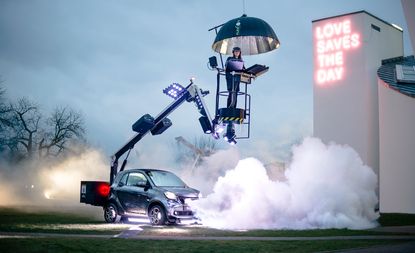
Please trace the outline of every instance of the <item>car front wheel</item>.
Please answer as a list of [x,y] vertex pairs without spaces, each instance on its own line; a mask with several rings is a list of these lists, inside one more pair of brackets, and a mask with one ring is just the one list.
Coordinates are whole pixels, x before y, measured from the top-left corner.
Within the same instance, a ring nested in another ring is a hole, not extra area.
[[166,215],[164,210],[161,206],[157,205],[155,205],[151,207],[149,211],[149,218],[152,225],[164,225],[166,221]]
[[117,212],[117,207],[112,203],[111,203],[105,207],[104,210],[104,218],[107,223],[113,223],[118,222],[121,218],[121,217]]

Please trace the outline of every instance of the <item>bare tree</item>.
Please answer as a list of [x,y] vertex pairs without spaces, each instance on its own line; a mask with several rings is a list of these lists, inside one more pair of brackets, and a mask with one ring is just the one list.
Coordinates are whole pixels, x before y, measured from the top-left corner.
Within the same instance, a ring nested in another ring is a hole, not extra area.
[[[4,98],[5,90],[3,87],[0,87],[0,103],[3,102]],[[2,83],[1,79],[0,81],[0,85]]]
[[22,147],[28,157],[32,157],[35,150],[35,146],[37,141],[37,134],[39,130],[41,115],[37,104],[25,98],[20,98],[17,103],[10,106],[11,111],[11,115],[10,119],[11,123],[10,135],[10,139],[8,144],[10,149],[16,151],[20,151]]
[[52,155],[56,156],[60,154],[68,148],[68,142],[75,139],[82,140],[84,139],[85,130],[83,126],[84,124],[82,114],[67,107],[59,107],[54,110],[52,114],[47,120],[47,125],[49,130],[44,133],[38,145],[39,157]]
[[[4,95],[5,95],[5,89],[1,87],[0,88],[0,152],[2,152],[6,147],[7,149],[7,128],[11,126],[10,115],[10,110],[11,112],[10,106],[7,105],[6,102]],[[1,84],[1,79],[0,82]]]
[[84,141],[84,132],[85,134],[83,119],[81,114],[67,107],[57,107],[47,119],[43,117],[37,104],[23,97],[13,104],[7,105],[0,103],[0,152],[7,150],[12,160],[19,160],[22,158],[32,158],[37,151],[39,157],[57,156],[69,148],[69,143],[75,140],[79,140]]
[[[0,131],[2,130],[2,126],[8,122],[7,114],[9,110],[8,111],[8,106],[6,105],[5,100],[4,93],[5,95],[5,89],[1,87],[0,88]],[[0,82],[1,84],[1,80]]]
[[[6,90],[2,87],[0,86],[0,131],[1,131],[3,126],[6,125],[10,124],[8,114],[10,111],[10,107],[7,105],[5,97]],[[0,80],[0,84],[2,83],[1,78]]]
[[[84,137],[85,131],[83,118],[81,114],[68,107],[57,107],[48,118],[43,117],[38,104],[26,98],[22,98],[14,103],[10,103],[6,102],[5,94],[6,90],[0,86],[0,155],[7,157],[12,161],[17,161],[23,158],[31,158],[37,152],[40,157],[57,156],[69,148],[69,144],[75,141],[79,141],[84,142]],[[0,84],[3,82],[0,75]]]

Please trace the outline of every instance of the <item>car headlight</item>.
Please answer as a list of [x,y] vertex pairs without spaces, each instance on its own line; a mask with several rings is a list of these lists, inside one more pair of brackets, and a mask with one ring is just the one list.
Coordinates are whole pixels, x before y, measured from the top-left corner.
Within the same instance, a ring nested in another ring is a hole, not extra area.
[[202,195],[203,194],[199,192],[198,197],[199,199],[203,197]]
[[167,198],[172,200],[176,200],[177,198],[176,194],[168,191],[166,192],[164,192],[164,194]]

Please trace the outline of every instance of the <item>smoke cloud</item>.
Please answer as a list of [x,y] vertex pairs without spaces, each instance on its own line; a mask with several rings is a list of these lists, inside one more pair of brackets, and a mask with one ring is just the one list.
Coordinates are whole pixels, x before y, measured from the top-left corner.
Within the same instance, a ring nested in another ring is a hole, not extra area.
[[108,181],[109,175],[109,164],[104,157],[101,152],[93,149],[90,149],[80,155],[68,157],[68,158],[56,164],[42,167],[39,171],[39,179],[44,189],[43,196],[47,199],[61,200],[66,202],[73,203],[79,202],[80,190],[80,181],[89,180],[97,180]]
[[0,176],[0,205],[4,205],[59,206],[63,207],[79,205],[80,183],[81,180],[99,180],[108,181],[109,173],[109,163],[99,150],[83,147],[74,154],[63,157],[57,160],[50,161],[42,160],[29,160],[18,165],[8,165],[2,164],[2,172]]
[[364,165],[357,153],[350,147],[333,144],[325,145],[317,138],[306,138],[301,144],[292,148],[292,160],[285,172],[285,181],[274,181],[270,179],[263,164],[255,158],[249,158],[240,160],[236,167],[217,179],[212,193],[192,204],[203,224],[213,228],[240,229],[300,229],[333,228],[363,229],[377,226],[376,220],[378,216],[374,210],[378,200],[375,191],[377,184],[377,178],[372,169]]
[[24,203],[24,201],[19,195],[16,191],[15,188],[12,183],[7,180],[5,180],[6,178],[5,173],[0,173],[0,206],[9,205],[18,205]]
[[231,148],[224,150],[219,150],[214,153],[210,156],[202,160],[201,164],[193,168],[192,164],[186,164],[181,170],[177,170],[177,174],[191,187],[197,188],[204,195],[211,193],[216,182],[218,178],[224,175],[230,168],[234,168],[240,159],[240,155],[237,148]]

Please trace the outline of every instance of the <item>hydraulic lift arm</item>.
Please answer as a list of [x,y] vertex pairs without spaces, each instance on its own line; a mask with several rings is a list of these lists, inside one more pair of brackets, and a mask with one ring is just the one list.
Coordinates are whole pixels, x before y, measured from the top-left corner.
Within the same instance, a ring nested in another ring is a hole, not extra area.
[[199,120],[205,133],[208,134],[213,133],[212,119],[205,104],[203,97],[209,93],[209,91],[203,91],[194,84],[192,79],[190,84],[185,88],[180,85],[175,83],[163,90],[164,94],[176,99],[154,118],[147,114],[143,116],[133,124],[132,129],[138,133],[134,136],[116,152],[112,156],[110,175],[110,185],[112,184],[115,177],[118,172],[118,161],[121,156],[128,152],[126,157],[121,166],[120,171],[123,171],[126,165],[129,152],[144,136],[150,132],[154,135],[162,134],[166,129],[172,125],[171,121],[166,117],[186,101],[195,103],[201,116]]

